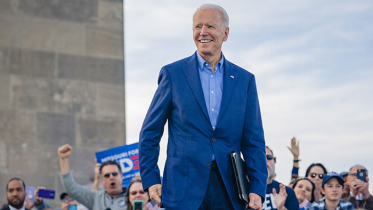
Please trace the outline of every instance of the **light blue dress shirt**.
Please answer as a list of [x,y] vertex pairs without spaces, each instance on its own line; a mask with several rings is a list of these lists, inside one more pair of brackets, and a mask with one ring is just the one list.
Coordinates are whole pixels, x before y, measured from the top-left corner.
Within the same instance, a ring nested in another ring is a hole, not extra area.
[[[204,95],[205,101],[209,116],[211,125],[213,130],[215,130],[217,123],[218,118],[221,104],[223,89],[223,84],[224,62],[224,56],[222,52],[221,57],[219,62],[215,65],[215,72],[212,72],[210,63],[206,62],[200,55],[197,51],[199,74],[202,88]],[[212,159],[215,160],[214,153]]]

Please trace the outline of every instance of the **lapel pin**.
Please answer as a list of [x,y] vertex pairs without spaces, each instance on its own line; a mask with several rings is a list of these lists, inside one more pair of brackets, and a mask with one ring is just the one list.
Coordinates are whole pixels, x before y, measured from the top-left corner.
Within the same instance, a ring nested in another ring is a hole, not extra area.
[[232,78],[234,78],[234,76],[229,76]]

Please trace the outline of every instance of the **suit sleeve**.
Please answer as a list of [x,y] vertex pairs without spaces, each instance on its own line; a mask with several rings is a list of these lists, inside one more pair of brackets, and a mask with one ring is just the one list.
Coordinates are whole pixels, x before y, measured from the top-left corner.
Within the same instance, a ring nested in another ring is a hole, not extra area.
[[241,145],[241,151],[244,157],[248,171],[247,172],[251,182],[250,186],[249,193],[255,193],[261,196],[264,202],[266,192],[267,180],[268,175],[267,170],[264,135],[259,104],[256,85],[254,76],[252,76],[247,93],[247,104],[245,116],[245,122],[243,132],[243,137]]
[[169,76],[164,68],[162,68],[158,80],[158,87],[156,91],[146,116],[140,133],[139,144],[139,159],[140,171],[142,179],[143,187],[146,191],[150,186],[157,184],[161,183],[159,167],[157,165],[160,147],[159,144],[164,130],[164,126],[171,111],[171,81]]

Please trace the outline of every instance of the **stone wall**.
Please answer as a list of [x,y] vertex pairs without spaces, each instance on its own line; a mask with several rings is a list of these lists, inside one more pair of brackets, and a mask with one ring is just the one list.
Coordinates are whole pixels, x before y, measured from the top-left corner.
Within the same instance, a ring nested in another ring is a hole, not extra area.
[[[21,177],[29,186],[42,186],[56,190],[58,196],[63,191],[60,181],[57,148],[67,143],[73,146],[74,150],[70,161],[71,169],[77,182],[84,185],[89,184],[94,172],[94,152],[125,144],[124,70],[123,59],[123,2],[119,0],[55,0],[51,1],[41,0],[0,0],[0,204],[6,203],[5,185],[11,177]],[[60,199],[47,201],[57,207]]]

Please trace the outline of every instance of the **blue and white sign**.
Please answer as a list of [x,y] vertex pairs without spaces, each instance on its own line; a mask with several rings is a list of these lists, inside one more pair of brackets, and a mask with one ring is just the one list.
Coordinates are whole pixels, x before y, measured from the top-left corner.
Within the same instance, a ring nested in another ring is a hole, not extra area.
[[102,164],[103,163],[109,160],[114,160],[118,162],[121,167],[123,178],[122,184],[126,186],[128,186],[132,178],[139,174],[140,174],[139,165],[139,154],[138,143],[133,143],[135,144],[125,145],[109,149],[104,151],[96,152],[96,156],[97,162]]

